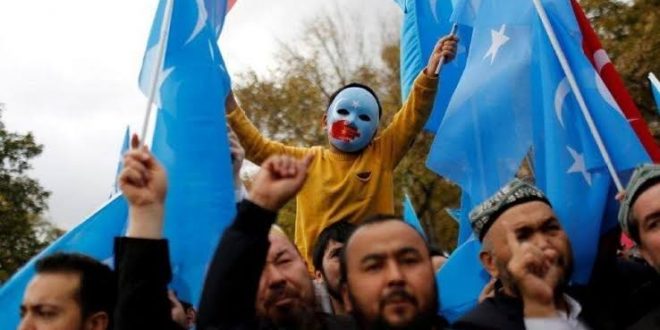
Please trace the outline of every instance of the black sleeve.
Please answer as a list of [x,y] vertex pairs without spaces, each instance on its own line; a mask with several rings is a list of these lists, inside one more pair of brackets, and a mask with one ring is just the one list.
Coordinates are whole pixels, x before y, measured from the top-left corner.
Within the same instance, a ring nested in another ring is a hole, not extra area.
[[197,328],[201,330],[222,329],[253,328],[256,324],[255,301],[260,278],[266,259],[269,246],[268,235],[271,226],[276,219],[276,213],[266,210],[247,200],[243,200],[239,205],[237,215],[232,225],[226,229],[216,250],[207,274],[200,304],[198,323]]
[[167,292],[167,286],[172,278],[167,240],[144,239],[121,237],[116,237],[115,242],[115,262],[118,279],[118,297],[114,315],[114,328],[119,330],[136,329],[182,329],[171,318],[171,307]]

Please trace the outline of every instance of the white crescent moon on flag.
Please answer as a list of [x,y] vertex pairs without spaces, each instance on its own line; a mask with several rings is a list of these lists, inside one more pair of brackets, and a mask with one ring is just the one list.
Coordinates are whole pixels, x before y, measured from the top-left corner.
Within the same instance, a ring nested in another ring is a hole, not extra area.
[[431,9],[431,12],[433,16],[436,23],[439,22],[437,14],[437,0],[429,0],[429,4]]
[[571,91],[567,78],[564,78],[559,84],[556,90],[555,95],[554,102],[555,112],[558,120],[563,129],[565,127],[563,122],[562,113],[564,102],[567,96]]
[[205,5],[204,0],[196,0],[197,4],[198,11],[198,15],[196,24],[191,34],[187,40],[186,40],[185,44],[187,44],[193,40],[202,30],[205,26],[208,16]]

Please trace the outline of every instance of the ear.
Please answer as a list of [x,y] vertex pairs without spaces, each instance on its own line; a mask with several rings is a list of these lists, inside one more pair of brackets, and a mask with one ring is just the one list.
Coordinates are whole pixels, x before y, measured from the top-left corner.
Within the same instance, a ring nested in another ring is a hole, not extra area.
[[315,270],[314,273],[314,279],[320,282],[323,282],[324,279],[323,278],[321,271],[317,270]]
[[486,271],[494,278],[499,278],[499,273],[497,268],[495,264],[495,260],[492,254],[488,251],[486,251],[482,250],[479,255],[480,260]]
[[347,283],[342,283],[340,286],[340,290],[345,310],[347,313],[351,313],[353,311],[353,307],[349,296]]
[[105,312],[97,312],[86,318],[84,322],[83,329],[90,330],[103,330],[108,329],[109,325],[109,315]]

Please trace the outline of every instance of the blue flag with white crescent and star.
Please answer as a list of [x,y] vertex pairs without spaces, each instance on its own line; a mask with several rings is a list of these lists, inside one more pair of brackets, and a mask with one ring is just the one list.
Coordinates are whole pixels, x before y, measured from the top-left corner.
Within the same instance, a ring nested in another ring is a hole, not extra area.
[[[536,83],[534,94],[534,130],[534,159],[536,183],[547,195],[572,244],[574,261],[573,280],[584,285],[588,282],[597,250],[600,233],[612,227],[607,220],[615,217],[608,213],[608,204],[616,204],[611,193],[611,179],[593,135],[577,102],[575,95],[544,30],[539,27],[534,36],[534,56],[533,75]],[[583,96],[589,112],[617,171],[623,174],[637,165],[649,161],[648,155],[606,86],[582,51],[582,37],[576,19],[570,15],[561,15],[561,11],[573,13],[570,4],[567,0],[565,4],[545,7],[559,42],[574,75],[579,89]]]
[[[609,213],[610,179],[592,136],[574,99],[531,1],[466,0],[456,11],[454,20],[475,26],[467,65],[434,141],[428,162],[430,168],[458,183],[474,206],[512,179],[529,150],[533,151],[536,182],[548,195],[571,240],[576,267],[573,279],[583,284],[589,276],[598,239]],[[623,172],[649,159],[647,155],[605,86],[580,49],[581,37],[569,0],[543,0],[553,23],[559,27],[559,39],[592,115],[617,170]],[[450,294],[440,295],[444,313],[456,317],[469,309],[469,303],[476,303],[476,296],[486,281],[475,272],[472,276],[460,277],[462,269],[475,268],[478,252],[469,238],[449,259],[454,267],[444,267],[439,274],[440,291],[448,289]],[[458,280],[465,291],[452,293],[451,288]]]
[[474,27],[466,66],[438,130],[427,161],[427,166],[437,173],[459,184],[462,190],[462,210],[460,226],[462,244],[451,254],[449,259],[437,275],[440,299],[440,312],[452,322],[476,305],[479,293],[488,280],[478,258],[480,244],[470,232],[468,214],[471,209],[497,190],[513,177],[532,144],[531,119],[531,46],[533,11],[532,1],[526,0],[512,0],[506,1],[484,0],[480,1],[463,1],[456,4],[452,20]]
[[427,161],[427,166],[437,173],[457,183],[475,205],[496,191],[513,177],[530,147],[532,138],[530,123],[531,113],[530,65],[531,61],[531,23],[533,6],[530,0],[519,0],[501,1],[483,0],[472,10],[464,10],[464,6],[472,8],[472,1],[465,5],[456,5],[459,12],[454,19],[462,23],[472,25],[473,30],[466,67],[449,103],[447,110],[438,130]]
[[[224,100],[229,90],[229,80],[217,43],[226,12],[235,1],[199,0],[174,0],[168,39],[162,68],[155,67],[159,38],[167,0],[161,0],[154,20],[140,77],[140,88],[147,93],[151,76],[157,69],[161,70],[156,101],[159,107],[151,150],[168,170],[168,195],[165,208],[165,236],[169,242],[174,281],[172,285],[181,299],[195,303],[199,301],[206,268],[221,234],[233,218],[235,210],[232,175],[224,113]],[[27,264],[0,288],[0,317],[2,328],[15,329],[19,321],[19,307],[25,287],[34,273],[34,262],[39,258],[59,251],[83,253],[113,265],[113,237],[122,235],[125,231],[128,208],[123,196],[116,195],[100,209],[79,225],[64,235]]]
[[[449,19],[452,12],[453,6],[451,1],[435,0],[395,0],[399,5],[404,13],[401,31],[401,44],[400,51],[402,100],[406,100],[415,79],[425,67],[432,52],[439,38],[450,33],[452,25]],[[451,62],[443,66],[440,76],[441,86],[436,95],[433,110],[425,126],[426,130],[434,133],[441,122],[452,94],[464,69],[469,49],[465,46],[470,44],[471,28],[460,24],[456,33],[460,40],[458,46],[456,58]]]
[[[217,40],[227,6],[226,1],[190,1],[174,0],[170,29],[158,86],[156,101],[159,107],[157,114],[152,147],[152,151],[165,167],[168,174],[168,194],[165,207],[165,236],[168,240],[174,281],[172,287],[183,300],[194,302],[199,301],[206,268],[223,230],[232,221],[235,211],[235,206],[231,165],[224,112],[224,101],[230,89],[229,77],[217,44]],[[139,84],[144,91],[145,72],[153,72],[153,59],[151,55],[159,43],[158,39],[166,2],[162,0],[158,9],[148,44]],[[208,8],[204,4],[211,4],[217,7]]]

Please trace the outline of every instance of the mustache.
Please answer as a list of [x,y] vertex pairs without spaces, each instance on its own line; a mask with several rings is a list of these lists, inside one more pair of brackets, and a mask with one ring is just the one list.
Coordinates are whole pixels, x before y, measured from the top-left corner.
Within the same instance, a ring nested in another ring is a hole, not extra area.
[[402,289],[399,289],[388,292],[384,297],[382,297],[379,303],[381,309],[387,304],[396,301],[407,301],[416,306],[418,304],[417,300],[413,295],[406,291]]
[[278,301],[282,299],[289,298],[293,298],[295,299],[300,298],[298,292],[287,286],[276,289],[271,289],[264,302],[264,306],[272,306]]

